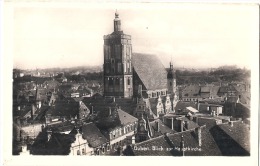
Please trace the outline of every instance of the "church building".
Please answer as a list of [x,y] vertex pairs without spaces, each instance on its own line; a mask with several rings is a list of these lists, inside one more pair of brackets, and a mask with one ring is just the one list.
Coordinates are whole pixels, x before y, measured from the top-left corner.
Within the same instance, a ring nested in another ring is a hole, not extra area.
[[175,75],[173,70],[173,66],[174,65],[170,64],[170,70],[167,72],[165,68],[161,62],[156,55],[149,54],[133,53],[132,52],[131,36],[124,33],[121,29],[121,20],[119,19],[119,15],[116,11],[114,22],[114,32],[108,35],[104,35],[104,96],[107,97],[130,98],[140,97],[140,95],[145,98],[156,98],[166,96],[169,92],[169,94],[174,95],[176,91],[176,82]]
[[174,107],[178,98],[176,94],[176,78],[172,63],[171,62],[168,72],[157,56],[152,54],[136,53],[132,53],[132,49],[131,36],[124,33],[121,29],[121,20],[119,19],[119,15],[116,11],[114,22],[114,32],[104,36],[104,98],[129,98],[136,102],[137,106],[133,114],[135,116],[139,119],[143,116],[148,117],[149,120],[156,119],[166,114],[174,112]]

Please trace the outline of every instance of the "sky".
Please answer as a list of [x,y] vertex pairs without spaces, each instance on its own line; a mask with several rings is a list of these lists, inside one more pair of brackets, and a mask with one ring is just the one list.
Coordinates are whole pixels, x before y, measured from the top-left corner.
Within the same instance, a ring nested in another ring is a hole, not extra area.
[[245,67],[250,69],[251,64],[255,51],[259,47],[258,40],[254,40],[258,32],[258,6],[253,5],[231,4],[192,4],[169,3],[165,4],[161,3],[152,3],[150,4],[122,4],[66,6],[62,5],[50,6],[25,6],[14,9],[13,20],[13,41],[14,45],[13,50],[13,65],[18,68],[27,69],[58,67],[91,66],[103,65],[103,36],[113,32],[113,22],[115,11],[118,11],[121,22],[121,28],[125,34],[132,35],[132,46],[133,52],[156,54],[163,63],[165,67],[169,67],[169,62],[172,60],[175,67],[196,68],[213,68],[225,65],[236,65],[241,68]]

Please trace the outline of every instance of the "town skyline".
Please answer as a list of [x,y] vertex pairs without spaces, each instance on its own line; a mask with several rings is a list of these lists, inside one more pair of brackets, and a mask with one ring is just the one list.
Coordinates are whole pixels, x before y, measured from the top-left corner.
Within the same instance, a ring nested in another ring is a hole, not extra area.
[[[99,7],[79,8],[21,8],[15,9],[14,16],[14,68],[27,69],[39,69],[59,67],[66,68],[81,66],[99,66],[103,65],[103,35],[109,34],[112,30],[114,13],[117,8],[122,24],[122,30],[127,34],[131,34],[132,38],[133,52],[148,53],[157,55],[165,67],[169,67],[169,62],[173,60],[173,65],[178,68],[215,68],[226,65],[235,65],[241,68],[250,68],[255,46],[253,38],[255,30],[254,25],[255,18],[250,5],[241,6],[233,5],[197,5],[175,5],[169,7],[160,5],[157,7],[153,5],[145,8],[141,5],[137,8],[130,7],[126,9],[119,5],[115,8],[103,8]],[[163,6],[165,10],[161,10]]]

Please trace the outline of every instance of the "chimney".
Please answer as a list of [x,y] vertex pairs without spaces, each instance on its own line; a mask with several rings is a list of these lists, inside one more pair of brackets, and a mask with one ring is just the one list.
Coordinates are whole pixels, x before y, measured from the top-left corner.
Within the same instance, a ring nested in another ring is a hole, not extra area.
[[94,109],[92,105],[91,107],[91,114],[95,113],[94,112]]
[[199,101],[198,103],[197,101],[197,109],[199,112],[200,105]]
[[111,114],[111,107],[109,107],[109,117]]
[[199,146],[203,145],[202,144],[202,140],[201,136],[202,138],[201,131],[201,127],[197,127],[196,129],[195,127],[195,131],[197,139]]
[[195,118],[195,122],[198,124],[199,117],[196,116]]
[[34,115],[36,110],[34,104],[32,104],[31,113],[32,118],[33,116]]
[[172,116],[171,123],[171,129],[174,130],[174,120]]
[[182,120],[180,120],[180,132],[184,132],[183,131],[184,126],[183,125],[184,121]]
[[181,135],[181,139],[180,146],[181,156],[184,156],[184,140],[183,135]]
[[47,141],[49,141],[51,137],[52,133],[52,131],[51,130],[47,130]]
[[155,121],[156,127],[156,131],[159,132],[160,131],[159,122],[160,121]]
[[185,127],[188,131],[189,127],[189,121],[185,121],[184,124],[185,122]]
[[232,128],[233,126],[233,121],[230,121],[229,124]]
[[142,85],[138,85],[138,94],[141,99],[142,97]]

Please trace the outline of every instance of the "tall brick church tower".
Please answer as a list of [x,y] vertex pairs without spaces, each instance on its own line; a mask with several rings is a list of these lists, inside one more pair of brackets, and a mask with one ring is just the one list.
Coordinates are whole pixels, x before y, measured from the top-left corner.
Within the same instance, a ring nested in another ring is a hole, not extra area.
[[132,59],[132,53],[131,36],[124,34],[121,28],[121,22],[119,18],[119,15],[116,11],[114,22],[114,32],[108,35],[104,35],[104,66],[103,64],[104,72],[104,97],[115,97],[130,98],[133,96],[133,92]]

